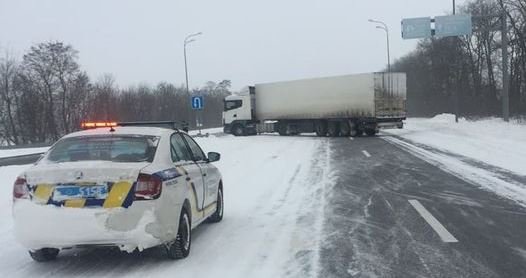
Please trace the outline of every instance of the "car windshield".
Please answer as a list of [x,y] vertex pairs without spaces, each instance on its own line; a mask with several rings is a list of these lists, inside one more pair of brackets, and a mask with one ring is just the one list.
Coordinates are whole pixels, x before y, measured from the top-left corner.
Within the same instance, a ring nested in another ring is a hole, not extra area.
[[53,162],[64,162],[100,160],[116,162],[152,162],[156,151],[159,138],[154,136],[108,136],[88,136],[69,138],[64,139],[58,142],[50,151],[47,160]]

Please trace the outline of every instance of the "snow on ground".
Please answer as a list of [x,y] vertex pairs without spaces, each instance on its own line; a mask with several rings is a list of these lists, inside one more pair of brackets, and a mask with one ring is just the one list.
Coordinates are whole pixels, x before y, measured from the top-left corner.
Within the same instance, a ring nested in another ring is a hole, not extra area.
[[46,152],[49,148],[50,147],[41,147],[39,148],[31,148],[11,149],[4,149],[0,150],[0,158],[7,157],[33,154]]
[[500,119],[494,118],[476,121],[468,121],[462,118],[457,125],[454,120],[454,115],[448,114],[442,114],[430,119],[416,118],[411,118],[407,120],[404,129],[396,130],[387,130],[386,133],[397,135],[414,142],[419,143],[484,162],[491,165],[506,169],[520,175],[526,175],[526,125],[522,125],[510,122],[506,123]]
[[191,253],[188,258],[178,261],[167,260],[160,256],[148,254],[139,257],[114,251],[108,251],[76,249],[63,251],[56,261],[42,264],[33,262],[25,250],[14,241],[11,214],[12,181],[26,166],[16,166],[0,167],[0,180],[4,181],[0,191],[0,240],[3,250],[0,254],[0,276],[10,277],[17,276],[102,276],[165,277],[169,276],[188,277],[307,277],[317,274],[319,243],[321,230],[323,201],[323,188],[331,182],[328,178],[329,168],[328,141],[313,137],[292,137],[266,136],[240,137],[212,135],[206,138],[196,138],[205,151],[219,151],[223,156],[216,164],[223,174],[225,197],[225,216],[222,222],[215,224],[204,224],[194,230]]
[[430,119],[408,119],[405,128],[401,130],[386,130],[386,134],[396,135],[399,137],[383,137],[388,141],[401,147],[414,155],[423,159],[458,177],[475,185],[526,206],[526,146],[526,126],[515,123],[506,123],[499,119],[488,119],[477,121],[467,121],[462,118],[458,124],[454,122],[454,115],[443,114]]

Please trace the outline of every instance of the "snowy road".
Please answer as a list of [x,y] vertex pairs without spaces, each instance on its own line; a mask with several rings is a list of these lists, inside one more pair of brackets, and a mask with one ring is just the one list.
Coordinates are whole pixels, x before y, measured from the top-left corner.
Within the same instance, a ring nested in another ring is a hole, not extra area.
[[[5,276],[46,276],[219,277],[526,277],[526,213],[524,189],[526,180],[523,174],[475,159],[429,145],[420,144],[403,137],[384,134],[375,138],[349,138],[285,137],[266,135],[241,138],[224,136],[197,139],[206,151],[220,151],[223,157],[217,165],[223,173],[225,185],[225,218],[220,224],[205,224],[195,230],[191,256],[182,261],[168,261],[155,249],[139,255],[131,255],[108,249],[90,250],[67,250],[60,254],[57,261],[43,264],[33,262],[22,248],[13,241],[10,208],[11,182],[1,188],[0,242],[4,248],[0,255],[0,275]],[[26,166],[0,167],[0,180],[10,181]]]

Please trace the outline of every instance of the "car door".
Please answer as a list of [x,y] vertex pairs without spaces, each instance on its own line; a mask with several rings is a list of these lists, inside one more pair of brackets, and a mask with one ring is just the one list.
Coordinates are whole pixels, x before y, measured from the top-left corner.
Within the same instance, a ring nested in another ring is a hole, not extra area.
[[205,192],[205,208],[217,200],[217,193],[219,182],[219,173],[217,169],[212,165],[208,162],[207,157],[202,150],[198,144],[188,135],[184,134],[183,136],[185,139],[192,153],[194,160],[200,167],[202,174],[204,182]]
[[[195,202],[195,206],[198,211],[202,211],[204,207],[205,197],[205,190],[203,178],[200,167],[194,160],[192,154],[185,141],[181,136],[181,134],[175,133],[171,135],[171,150],[172,160],[176,168],[183,170],[187,182],[193,192],[195,199],[190,201],[193,203]],[[200,217],[196,215],[191,215],[194,217]]]

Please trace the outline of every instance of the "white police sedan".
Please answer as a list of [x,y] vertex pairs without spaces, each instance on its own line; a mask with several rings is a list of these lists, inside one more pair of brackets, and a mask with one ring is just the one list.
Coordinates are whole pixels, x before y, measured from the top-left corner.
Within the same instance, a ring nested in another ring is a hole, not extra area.
[[83,123],[85,130],[66,135],[53,145],[41,159],[17,178],[13,191],[13,215],[17,240],[28,249],[32,258],[37,261],[54,260],[62,248],[93,246],[117,246],[122,250],[130,252],[161,245],[169,258],[176,259],[187,257],[190,251],[192,229],[204,221],[219,222],[223,216],[223,187],[221,175],[212,162],[220,160],[219,153],[210,152],[206,156],[197,143],[185,133],[173,128],[158,127],[171,122],[151,123]]

